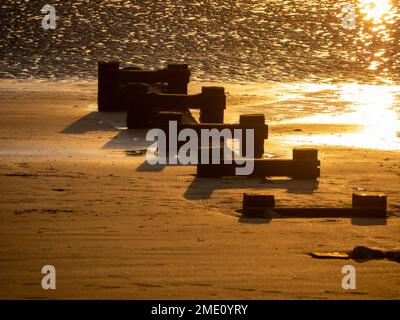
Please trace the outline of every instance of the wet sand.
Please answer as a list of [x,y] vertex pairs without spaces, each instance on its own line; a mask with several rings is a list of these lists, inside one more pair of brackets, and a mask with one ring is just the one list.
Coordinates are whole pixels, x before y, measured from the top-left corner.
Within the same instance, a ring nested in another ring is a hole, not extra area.
[[[194,166],[152,167],[146,165],[144,156],[131,151],[146,148],[143,131],[124,131],[124,113],[100,114],[96,112],[96,82],[56,83],[41,83],[2,81],[0,95],[0,213],[0,298],[40,299],[45,298],[202,299],[400,299],[400,264],[385,260],[376,260],[365,262],[313,259],[307,254],[314,251],[346,251],[360,245],[391,250],[400,250],[400,152],[343,147],[319,146],[322,171],[318,182],[277,179],[196,179]],[[386,221],[363,219],[292,219],[250,220],[242,218],[237,210],[241,208],[242,194],[248,190],[274,194],[281,206],[350,206],[352,191],[362,189],[387,193],[389,201],[389,216]],[[267,142],[267,155],[278,158],[291,157],[291,146],[286,138],[298,134],[331,134],[358,130],[352,125],[318,124],[277,124],[270,127],[270,138]],[[253,95],[239,95],[231,85],[228,100],[235,112],[241,112],[254,103],[265,103]],[[45,291],[40,287],[42,265],[53,264],[57,271],[57,290]],[[357,272],[357,290],[343,290],[341,267],[348,264],[354,265]],[[190,89],[196,91],[201,84],[197,83]]]

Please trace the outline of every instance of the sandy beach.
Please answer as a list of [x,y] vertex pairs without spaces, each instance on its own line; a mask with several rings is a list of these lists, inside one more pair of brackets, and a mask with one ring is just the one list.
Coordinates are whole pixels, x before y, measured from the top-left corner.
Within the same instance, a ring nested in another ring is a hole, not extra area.
[[[2,80],[0,84],[0,195],[0,299],[43,299],[47,298],[86,299],[98,298],[103,299],[400,299],[400,263],[384,260],[358,262],[351,260],[317,260],[308,256],[310,252],[348,251],[359,245],[389,250],[400,250],[400,152],[325,145],[317,145],[321,162],[321,177],[317,182],[304,180],[239,178],[197,179],[195,166],[149,166],[141,152],[148,144],[144,139],[145,131],[125,130],[125,113],[102,114],[97,112],[95,81],[67,82],[42,82]],[[387,220],[326,218],[322,219],[244,219],[240,213],[243,193],[256,191],[275,195],[279,205],[292,207],[309,206],[351,206],[351,193],[358,190],[377,191],[387,194],[389,215]],[[266,143],[267,155],[277,158],[291,158],[293,135],[330,135],[358,130],[353,125],[281,124],[270,125],[270,138]],[[274,96],[261,98],[251,93],[243,95],[240,85],[221,84],[227,87],[229,108],[240,114],[248,104],[274,102]],[[44,291],[41,286],[41,267],[50,264],[57,269],[57,290]],[[351,264],[357,271],[357,290],[342,290],[342,266]],[[202,83],[192,83],[191,92],[198,91]],[[228,121],[236,117],[228,112]]]

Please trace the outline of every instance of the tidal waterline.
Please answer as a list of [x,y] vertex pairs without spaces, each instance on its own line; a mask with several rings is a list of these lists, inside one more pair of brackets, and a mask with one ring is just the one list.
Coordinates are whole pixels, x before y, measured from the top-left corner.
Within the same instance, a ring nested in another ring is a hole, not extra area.
[[[270,122],[351,123],[369,129],[377,139],[361,137],[304,136],[296,135],[297,142],[306,144],[319,143],[398,149],[399,138],[400,28],[400,3],[396,0],[358,0],[348,1],[326,0],[211,0],[169,0],[159,1],[103,0],[66,2],[59,0],[51,1],[57,13],[57,27],[53,30],[43,30],[41,24],[43,16],[41,9],[48,1],[4,0],[1,5],[0,77],[12,79],[97,79],[97,60],[117,60],[126,65],[135,65],[145,68],[159,68],[170,62],[185,62],[190,64],[194,80],[224,83],[256,83],[255,95],[262,97],[265,91],[274,96],[272,100],[258,99],[257,103],[227,109],[227,118],[235,121],[239,112],[262,112]],[[343,27],[343,7],[349,4],[354,7],[356,25],[351,31]]]
[[[299,82],[286,83],[270,82],[262,84],[232,85],[232,90],[238,96],[242,92],[243,99],[249,99],[248,104],[241,104],[228,110],[226,117],[227,122],[236,122],[241,113],[247,113],[256,112],[264,114],[267,122],[272,128],[279,126],[288,127],[284,131],[284,140],[291,145],[333,145],[388,150],[400,150],[400,85],[387,85],[365,84],[354,82],[329,84],[323,83]],[[271,134],[269,139],[275,139],[277,135]],[[255,97],[254,102],[248,97]]]

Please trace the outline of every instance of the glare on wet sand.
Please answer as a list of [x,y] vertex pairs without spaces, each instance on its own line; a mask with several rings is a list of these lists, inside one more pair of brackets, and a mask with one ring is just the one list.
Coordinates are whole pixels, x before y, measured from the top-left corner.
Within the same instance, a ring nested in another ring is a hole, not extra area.
[[[338,100],[344,102],[348,107],[347,111],[335,114],[316,114],[308,117],[300,118],[287,122],[290,123],[306,123],[340,125],[352,125],[362,128],[358,131],[350,133],[311,135],[304,135],[292,136],[291,139],[298,144],[314,144],[337,145],[377,149],[394,150],[400,150],[400,119],[399,114],[400,90],[400,86],[368,85],[364,85],[352,83],[348,84],[332,85],[330,89],[338,93]],[[311,90],[315,85],[305,85],[306,91]]]

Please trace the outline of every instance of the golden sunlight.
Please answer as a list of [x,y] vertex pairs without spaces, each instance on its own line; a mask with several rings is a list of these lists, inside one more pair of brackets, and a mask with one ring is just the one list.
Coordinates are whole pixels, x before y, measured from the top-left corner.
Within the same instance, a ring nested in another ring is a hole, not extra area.
[[390,0],[360,0],[358,5],[360,12],[364,15],[363,20],[370,21],[374,24],[381,24],[394,22],[394,18],[397,12],[397,8],[393,6],[392,1]]
[[338,92],[338,99],[348,104],[350,108],[348,112],[337,114],[318,114],[308,117],[291,121],[293,123],[306,123],[348,125],[353,125],[359,127],[359,131],[334,135],[321,135],[298,137],[293,137],[302,143],[309,144],[343,145],[345,146],[392,150],[400,150],[400,143],[398,139],[398,135],[400,131],[400,122],[394,106],[397,105],[396,94],[400,88],[396,86],[370,85],[354,84],[332,85],[331,89]]
[[370,64],[366,69],[373,71],[379,69],[382,74],[387,74],[388,69],[384,67],[387,63],[389,58],[387,52],[387,45],[396,38],[392,25],[399,19],[399,11],[393,0],[358,0],[358,5],[360,20],[364,21],[359,30],[359,38],[363,43],[365,47],[374,48],[373,50],[377,50],[370,59]]

